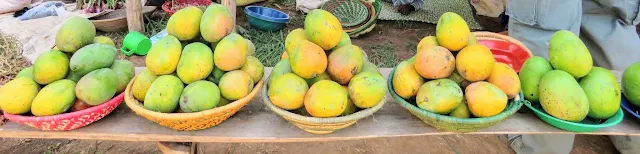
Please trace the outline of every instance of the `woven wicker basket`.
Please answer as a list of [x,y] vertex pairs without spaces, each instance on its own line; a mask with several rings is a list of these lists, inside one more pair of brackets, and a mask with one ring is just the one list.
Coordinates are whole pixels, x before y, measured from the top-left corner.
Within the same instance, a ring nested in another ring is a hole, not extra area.
[[367,21],[367,22],[356,28],[348,31],[345,30],[351,38],[356,38],[371,31],[375,28],[378,17],[382,9],[382,5],[377,1],[376,1],[372,3],[371,4],[367,3],[364,4],[370,9],[370,17]]
[[144,108],[141,102],[137,101],[133,96],[131,88],[137,76],[135,76],[128,85],[125,91],[125,101],[128,107],[137,114],[144,117],[149,120],[172,129],[184,131],[189,131],[206,129],[218,125],[240,110],[251,101],[262,88],[263,84],[263,80],[256,84],[250,94],[241,99],[235,101],[223,106],[199,112],[191,113],[165,113],[155,112]]
[[[333,132],[347,127],[355,123],[359,120],[371,115],[383,107],[386,102],[386,96],[376,105],[370,108],[364,109],[352,114],[344,116],[339,117],[327,118],[322,118],[310,117],[297,114],[280,108],[276,106],[272,103],[268,97],[268,86],[264,86],[261,95],[264,104],[275,113],[296,126],[301,129],[310,133],[317,134],[329,134]],[[265,81],[269,81],[268,77]]]
[[349,27],[359,25],[365,22],[369,17],[369,12],[367,7],[359,0],[330,0],[322,5],[321,9],[326,10],[334,15],[339,19],[342,26],[345,27]]
[[[95,18],[90,18],[90,21],[95,25],[96,29],[105,32],[115,32],[122,31],[126,30],[128,26],[127,23],[126,13],[125,9],[120,9],[108,13],[101,16],[93,17]],[[145,6],[141,8],[144,15],[145,14],[152,12],[157,7],[153,6]]]
[[[410,103],[395,93],[392,85],[393,75],[395,71],[395,67],[390,74],[388,80],[390,86],[388,87],[391,94],[396,100],[398,104],[410,111],[414,115],[426,123],[434,127],[442,130],[458,132],[470,132],[491,126],[504,120],[518,111],[525,102],[522,93],[508,103],[508,104],[504,111],[494,116],[482,118],[475,118],[465,119],[442,115],[431,112],[421,109],[415,105]],[[473,32],[477,39],[478,40],[496,40],[509,42],[518,45],[527,52],[530,56],[532,55],[529,49],[520,42],[508,36],[490,32]]]
[[388,82],[388,87],[389,91],[398,104],[406,109],[414,115],[429,125],[436,128],[447,131],[460,132],[470,132],[474,131],[491,126],[504,120],[519,110],[523,104],[522,100],[524,100],[521,94],[514,99],[510,101],[504,111],[494,116],[482,118],[458,118],[439,114],[422,109],[411,103],[406,100],[398,95],[393,88],[393,75],[395,71],[395,67],[389,75]]
[[65,131],[77,129],[88,125],[97,121],[101,119],[109,114],[119,106],[123,100],[125,94],[121,93],[111,99],[105,103],[82,110],[73,112],[65,113],[57,115],[49,116],[37,116],[15,115],[4,112],[4,117],[8,119],[13,122],[15,122],[46,131]]

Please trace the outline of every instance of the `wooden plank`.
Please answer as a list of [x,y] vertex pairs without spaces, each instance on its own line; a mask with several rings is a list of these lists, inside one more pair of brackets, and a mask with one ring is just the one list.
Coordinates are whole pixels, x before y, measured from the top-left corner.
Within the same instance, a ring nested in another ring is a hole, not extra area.
[[[0,127],[0,137],[23,138],[55,138],[78,139],[137,141],[201,142],[297,142],[343,140],[389,137],[458,134],[454,132],[444,132],[431,127],[412,115],[408,111],[397,104],[390,96],[383,108],[372,116],[361,120],[349,127],[326,135],[317,135],[308,133],[298,128],[269,110],[261,101],[258,95],[249,105],[218,126],[204,130],[183,132],[170,129],[147,120],[135,114],[123,103],[111,114],[99,121],[83,128],[71,131],[54,132],[40,131],[11,121]],[[546,124],[531,113],[522,113],[518,112],[503,122],[491,127],[466,134],[581,134],[604,135],[640,135],[640,124],[631,116],[626,116],[622,123],[613,127],[602,129],[596,132],[577,133],[565,131]],[[387,77],[391,69],[381,69],[382,74]],[[273,68],[266,68],[266,77]],[[138,73],[141,68],[137,68]]]
[[142,5],[140,0],[128,0],[125,5],[126,5],[127,22],[129,31],[131,31],[144,32],[143,23],[142,9]]

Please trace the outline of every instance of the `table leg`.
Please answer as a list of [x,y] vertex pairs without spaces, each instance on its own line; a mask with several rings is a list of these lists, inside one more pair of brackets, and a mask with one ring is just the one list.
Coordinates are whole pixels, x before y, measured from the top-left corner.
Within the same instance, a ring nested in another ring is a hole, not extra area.
[[176,142],[164,142],[159,141],[157,144],[160,151],[165,154],[194,154],[196,153],[197,143],[193,142],[182,143]]

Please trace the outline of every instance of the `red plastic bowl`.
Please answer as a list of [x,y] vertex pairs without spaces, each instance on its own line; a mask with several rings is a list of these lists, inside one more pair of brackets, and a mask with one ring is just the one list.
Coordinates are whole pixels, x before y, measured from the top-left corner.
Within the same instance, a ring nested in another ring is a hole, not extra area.
[[487,46],[492,52],[497,62],[501,62],[506,64],[510,66],[517,72],[519,72],[523,64],[528,58],[532,57],[531,53],[528,52],[518,45],[510,42],[497,40],[479,40],[478,43]]
[[94,122],[99,120],[109,114],[123,101],[124,97],[124,92],[106,102],[100,105],[74,112],[61,114],[52,116],[44,116],[40,117],[34,116],[27,116],[10,114],[4,111],[4,117],[11,121],[23,124],[35,128],[47,131],[58,131],[71,130],[83,127]]
[[183,8],[184,7],[181,7],[175,10],[172,10],[173,4],[188,6],[207,6],[211,4],[213,2],[210,0],[175,0],[173,1],[169,0],[171,1],[167,1],[162,5],[162,9],[170,15],[174,14],[174,13]]

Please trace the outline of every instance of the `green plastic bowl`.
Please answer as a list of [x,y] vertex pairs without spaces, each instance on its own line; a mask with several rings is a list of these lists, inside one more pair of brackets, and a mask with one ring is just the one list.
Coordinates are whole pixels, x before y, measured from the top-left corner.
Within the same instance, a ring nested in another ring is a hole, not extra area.
[[592,119],[587,117],[586,119],[579,123],[562,120],[552,116],[548,114],[543,110],[539,104],[533,105],[528,101],[524,104],[533,111],[535,115],[536,115],[543,121],[555,127],[565,130],[575,132],[591,132],[596,131],[602,128],[610,127],[619,124],[623,120],[624,114],[621,108],[611,117],[603,122],[599,122],[598,120]]
[[393,85],[393,75],[395,72],[396,66],[390,73],[387,81],[389,94],[390,93],[399,105],[406,109],[412,114],[416,117],[420,119],[427,124],[435,128],[446,131],[466,133],[476,131],[480,129],[486,128],[503,121],[509,117],[514,114],[520,109],[522,105],[524,100],[522,92],[515,99],[511,99],[504,110],[500,113],[496,115],[490,117],[478,118],[459,118],[446,115],[443,115],[428,111],[420,108],[415,105],[415,99],[406,100],[398,95],[395,91]]

